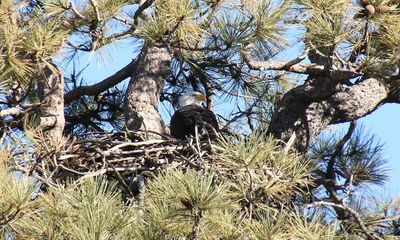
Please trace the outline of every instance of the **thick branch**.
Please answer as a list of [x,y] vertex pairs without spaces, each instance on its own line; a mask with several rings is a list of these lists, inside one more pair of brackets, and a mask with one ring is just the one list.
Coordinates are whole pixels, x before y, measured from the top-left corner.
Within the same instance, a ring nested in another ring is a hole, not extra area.
[[124,80],[133,74],[138,68],[137,64],[140,54],[137,58],[133,60],[127,65],[117,72],[111,76],[105,79],[100,82],[90,86],[81,86],[76,88],[65,94],[64,101],[65,103],[69,103],[83,96],[88,95],[96,95],[116,85]]
[[389,91],[378,79],[370,78],[365,80],[360,83],[346,89],[346,90],[337,93],[330,98],[327,102],[330,106],[334,108],[334,113],[331,120],[330,124],[333,124],[346,122],[363,117],[369,114],[374,111],[381,106],[386,99]]
[[17,105],[17,106],[1,110],[0,111],[0,117],[13,116],[19,116],[24,114],[34,109],[36,109],[40,107],[42,105],[39,103],[35,103],[33,104]]
[[[286,142],[295,131],[298,137],[298,141],[296,147],[301,151],[305,151],[311,140],[330,124],[342,123],[354,120],[362,117],[376,110],[387,99],[388,90],[384,85],[377,80],[372,78],[363,81],[350,87],[343,89],[338,86],[335,88],[332,82],[336,82],[332,79],[325,80],[324,76],[309,81],[321,82],[326,81],[325,84],[317,84],[311,85],[307,83],[301,86],[297,87],[286,93],[271,121],[268,132],[277,138]],[[327,89],[327,85],[333,85],[331,89]]]

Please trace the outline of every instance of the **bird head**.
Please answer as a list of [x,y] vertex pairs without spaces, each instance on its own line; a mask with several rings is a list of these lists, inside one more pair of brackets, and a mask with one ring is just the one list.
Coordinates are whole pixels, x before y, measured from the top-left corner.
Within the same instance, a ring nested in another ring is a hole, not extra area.
[[203,106],[203,102],[204,104],[206,100],[206,96],[199,92],[194,92],[196,91],[185,94],[179,97],[179,103],[180,107],[186,106],[187,105],[194,104],[199,106]]

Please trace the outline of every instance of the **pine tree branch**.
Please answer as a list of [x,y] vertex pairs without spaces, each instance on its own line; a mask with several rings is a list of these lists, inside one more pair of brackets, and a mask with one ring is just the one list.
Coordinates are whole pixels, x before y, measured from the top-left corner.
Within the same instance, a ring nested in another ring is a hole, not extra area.
[[76,8],[72,1],[70,1],[67,8],[68,9],[72,10],[73,13],[78,17],[84,20],[87,20],[87,18],[80,13]]
[[11,207],[13,206],[9,206],[9,208],[2,213],[0,217],[0,226],[4,226],[8,224],[12,221],[20,214],[21,210],[18,206]]
[[152,5],[155,0],[140,0],[139,6],[133,17],[134,21],[134,22],[133,26],[137,26],[138,22],[138,17],[144,14],[145,14],[145,10]]
[[137,58],[133,60],[127,65],[121,69],[111,76],[93,85],[89,86],[80,86],[76,88],[65,94],[64,101],[66,104],[71,102],[83,96],[91,96],[96,95],[116,85],[132,75],[137,70],[139,66],[137,64],[140,59],[144,57],[143,48],[142,51]]
[[329,206],[342,209],[351,214],[356,222],[362,230],[369,240],[384,240],[384,239],[376,235],[367,228],[359,213],[353,209],[348,206],[343,202],[339,204],[337,203],[328,202],[324,201],[318,201],[320,202],[316,202],[309,204],[307,204],[306,207],[309,208],[317,206]]
[[[138,33],[139,31],[138,29],[137,31],[138,21],[140,17],[147,19],[148,17],[145,11],[148,8],[153,4],[155,0],[140,0],[139,2],[139,6],[135,13],[133,17],[133,24],[131,24],[131,28],[128,30],[121,33],[119,33],[113,34],[106,38],[107,39],[120,39],[130,34]],[[126,24],[128,24],[128,22],[118,18],[119,17],[113,17],[117,20],[122,22]]]
[[101,20],[100,13],[99,14],[99,9],[98,9],[96,0],[89,0],[89,1],[93,8],[95,12],[96,16],[96,21],[98,24]]
[[291,90],[285,94],[278,107],[278,111],[274,115],[268,128],[268,132],[277,138],[286,142],[290,137],[294,130],[299,138],[295,148],[302,152],[306,151],[311,140],[330,124],[334,124],[348,122],[370,114],[385,103],[389,91],[386,86],[376,79],[372,78],[366,79],[344,89],[337,85],[342,81],[332,77],[316,76],[310,76],[306,83]]
[[303,74],[322,75],[331,75],[338,79],[346,79],[362,75],[363,74],[357,71],[352,68],[346,69],[347,68],[339,69],[335,69],[329,68],[325,65],[311,64],[299,64],[307,57],[308,49],[304,54],[292,60],[288,61],[274,61],[270,60],[266,61],[257,61],[253,59],[248,51],[244,51],[242,55],[244,61],[248,66],[252,70],[258,70],[262,71],[271,70],[283,70],[295,73]]
[[[98,83],[91,86],[81,86],[66,93],[64,99],[64,103],[69,103],[81,97],[86,95],[91,96],[96,95],[116,85],[132,75],[138,69],[137,63],[140,59],[144,57],[146,51],[142,50],[140,54],[139,54],[137,58],[131,61],[130,63],[114,74]],[[147,8],[151,6],[154,0],[143,0],[145,1],[140,1],[140,5],[133,18],[134,22],[133,26],[129,30],[122,33],[116,34],[109,37],[106,39],[113,39],[125,36],[132,32],[136,30],[135,26],[138,24],[138,19],[144,12]],[[75,48],[80,50],[81,48],[71,45]]]
[[389,91],[386,86],[382,84],[379,80],[373,78],[369,78],[359,83],[347,88],[346,90],[338,92],[330,97],[326,102],[335,109],[331,123],[332,124],[342,123],[351,121],[365,116],[371,113],[384,104],[387,98]]
[[11,108],[5,109],[0,111],[0,117],[11,116],[16,116],[21,114],[22,109],[19,107],[13,107]]
[[335,171],[334,167],[336,159],[339,155],[341,155],[345,144],[349,141],[356,127],[358,121],[354,120],[350,123],[350,125],[347,132],[343,138],[336,144],[335,152],[330,156],[330,159],[328,163],[327,170],[326,174],[328,179],[334,180],[336,179],[335,175]]
[[199,210],[195,215],[195,219],[190,236],[187,238],[190,240],[194,240],[198,239],[198,236],[200,232],[200,220],[202,219],[203,215],[203,214],[202,210]]

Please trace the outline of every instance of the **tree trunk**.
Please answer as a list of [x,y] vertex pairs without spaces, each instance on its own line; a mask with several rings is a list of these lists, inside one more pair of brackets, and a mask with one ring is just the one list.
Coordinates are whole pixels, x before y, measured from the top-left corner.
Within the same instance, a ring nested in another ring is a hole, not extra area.
[[154,132],[163,134],[166,133],[166,127],[158,111],[158,105],[160,94],[163,89],[165,76],[169,73],[170,69],[171,54],[169,54],[166,48],[161,48],[153,47],[148,49],[146,45],[144,46],[137,62],[139,68],[132,75],[128,87],[125,100],[125,122],[128,130],[141,130],[146,132],[149,139],[156,139],[161,136],[153,133]]
[[40,93],[40,98],[42,105],[40,113],[40,126],[46,130],[46,135],[51,137],[55,144],[56,143],[63,138],[63,132],[65,124],[64,111],[64,80],[63,75],[54,64],[51,68],[44,64],[39,64],[42,70],[42,71],[38,85]]

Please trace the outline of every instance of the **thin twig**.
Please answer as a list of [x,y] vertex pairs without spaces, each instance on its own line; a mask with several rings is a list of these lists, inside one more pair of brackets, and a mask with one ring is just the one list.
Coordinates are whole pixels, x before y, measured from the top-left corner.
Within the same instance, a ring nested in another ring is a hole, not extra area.
[[89,0],[89,1],[91,4],[95,12],[96,16],[96,21],[97,23],[101,22],[101,20],[99,10],[97,6],[97,4],[96,0]]
[[309,204],[307,204],[306,207],[309,208],[317,206],[331,206],[335,208],[339,208],[344,210],[351,214],[354,218],[356,222],[360,227],[365,235],[367,236],[369,240],[384,240],[384,239],[378,236],[377,236],[367,228],[364,222],[358,212],[353,209],[349,207],[343,202],[341,204],[330,202],[322,201],[318,201],[320,202],[316,202]]
[[68,5],[68,9],[72,10],[73,13],[78,17],[84,20],[87,20],[87,18],[80,13],[76,8],[72,1],[70,1]]

